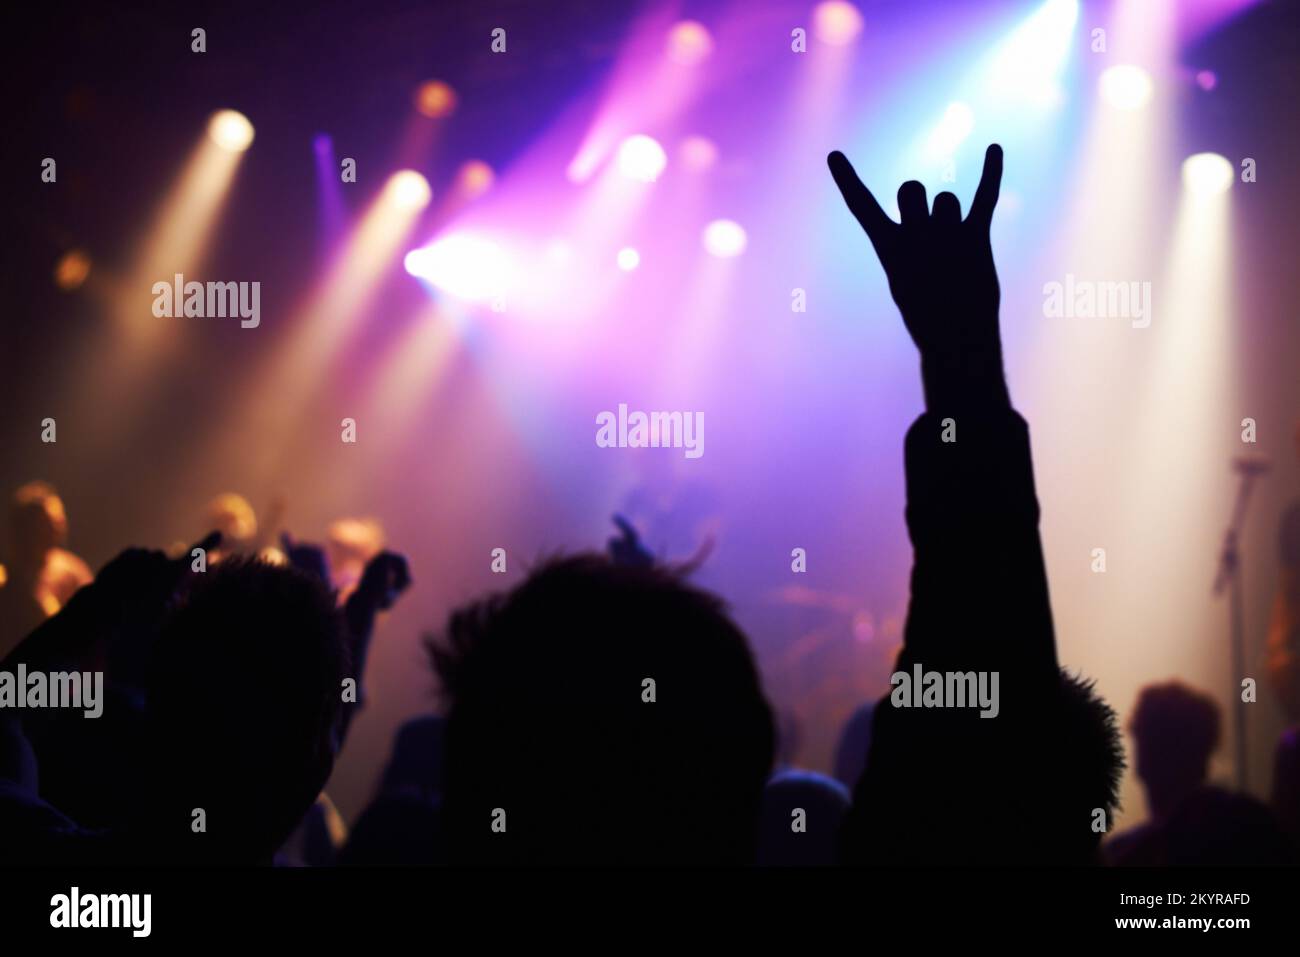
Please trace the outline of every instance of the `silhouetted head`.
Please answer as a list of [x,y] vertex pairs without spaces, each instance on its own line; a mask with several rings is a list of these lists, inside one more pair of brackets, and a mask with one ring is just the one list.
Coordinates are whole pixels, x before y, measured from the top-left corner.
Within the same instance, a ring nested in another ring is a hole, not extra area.
[[1136,770],[1145,787],[1152,815],[1159,818],[1170,814],[1188,793],[1206,781],[1209,759],[1219,741],[1220,723],[1218,706],[1211,698],[1175,680],[1167,683],[1148,685],[1140,693],[1128,727],[1136,742]]
[[444,638],[428,643],[449,704],[445,758],[445,829],[453,862],[614,864],[753,863],[760,796],[773,759],[774,726],[745,636],[729,618],[720,600],[660,568],[617,566],[598,554],[546,562],[509,594],[495,596],[452,614]]
[[11,543],[15,564],[39,570],[48,551],[64,544],[67,536],[67,520],[64,505],[54,488],[45,482],[33,481],[25,484],[15,491],[10,504],[10,523]]
[[[337,747],[344,679],[351,675],[342,621],[330,591],[317,579],[293,569],[242,558],[230,558],[199,575],[163,627],[152,651],[148,682],[149,761],[154,774],[150,828],[162,849],[188,859],[250,863],[267,860],[294,828],[320,792],[332,768]],[[195,832],[196,809],[203,809],[207,833]]]
[[845,863],[902,866],[1088,865],[1099,862],[1100,841],[1113,816],[1124,763],[1115,712],[1097,695],[1091,683],[1062,671],[1057,681],[1018,698],[992,720],[966,709],[899,709],[886,697],[876,706],[868,761],[854,792],[854,803],[840,841]]
[[1273,810],[1279,822],[1295,843],[1300,846],[1300,727],[1291,727],[1280,735],[1275,751],[1272,796]]
[[[1090,864],[1099,862],[1099,852],[1104,830],[1097,827],[1097,810],[1105,811],[1105,829],[1111,826],[1118,806],[1119,786],[1125,764],[1117,714],[1096,691],[1095,683],[1062,670],[1059,709],[1055,725],[1043,739],[1046,751],[1030,756],[1031,767],[1042,768],[1041,778],[1050,790],[1043,797],[1059,809],[1051,818],[1051,845],[1057,862],[1071,864]],[[1025,832],[1026,843],[1031,845],[1036,839],[1031,832]]]
[[828,776],[805,770],[789,769],[774,774],[764,788],[757,862],[764,866],[829,866],[836,863],[838,837],[841,825],[850,803],[850,792],[843,784]]
[[1265,804],[1248,795],[1233,793],[1220,788],[1207,786],[1193,789],[1181,802],[1163,825],[1166,854],[1164,864],[1175,867],[1198,866],[1287,866],[1296,864],[1295,850]]

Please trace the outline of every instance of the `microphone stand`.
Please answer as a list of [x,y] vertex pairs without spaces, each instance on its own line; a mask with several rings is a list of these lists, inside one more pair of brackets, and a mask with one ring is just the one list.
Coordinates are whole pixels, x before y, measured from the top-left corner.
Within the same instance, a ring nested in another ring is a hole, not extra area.
[[1244,607],[1243,589],[1240,566],[1239,539],[1253,482],[1259,473],[1255,470],[1235,466],[1239,475],[1238,489],[1231,520],[1225,534],[1213,591],[1216,596],[1228,588],[1230,605],[1230,644],[1233,679],[1230,700],[1235,702],[1235,724],[1234,743],[1237,789],[1245,791],[1247,782],[1247,746],[1245,702],[1241,700],[1241,683],[1246,667]]

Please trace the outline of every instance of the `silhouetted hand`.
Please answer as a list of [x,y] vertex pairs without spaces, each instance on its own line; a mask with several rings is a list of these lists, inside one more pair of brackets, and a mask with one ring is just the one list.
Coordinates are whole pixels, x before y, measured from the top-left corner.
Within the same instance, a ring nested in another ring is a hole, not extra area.
[[286,531],[281,536],[281,547],[290,566],[314,576],[328,585],[330,581],[329,563],[324,549],[320,545],[294,540]]
[[369,646],[378,613],[390,608],[411,583],[408,563],[403,555],[383,550],[368,562],[357,585],[344,604],[344,615],[350,636],[353,673],[357,681],[358,697],[355,706],[346,708],[340,740],[340,745],[355,712],[361,708],[365,700],[364,682]]
[[127,656],[128,647],[138,647],[147,641],[171,607],[181,585],[191,569],[193,548],[203,548],[207,553],[220,546],[221,533],[214,531],[178,558],[170,558],[161,551],[132,547],[123,551],[100,570],[91,584],[77,591],[59,613],[47,620],[15,648],[5,663],[23,661],[31,668],[74,667],[81,670],[113,648],[121,658]]
[[119,624],[143,624],[157,619],[169,606],[182,581],[191,569],[194,549],[202,549],[209,554],[221,544],[221,532],[214,531],[177,558],[170,558],[161,551],[132,547],[123,551],[100,570],[91,586],[99,605]]
[[648,568],[654,565],[654,557],[641,542],[638,533],[628,520],[621,515],[616,514],[611,518],[621,532],[621,536],[609,538],[607,545],[608,551],[614,564],[623,566]]
[[354,599],[380,611],[389,609],[412,582],[405,556],[391,551],[383,551],[373,557],[367,564],[355,591],[349,599],[349,606]]
[[891,294],[922,357],[928,402],[954,397],[1004,400],[998,315],[1000,292],[990,242],[990,226],[999,193],[1003,162],[1002,148],[995,144],[987,149],[982,176],[968,216],[962,221],[960,203],[950,191],[936,195],[932,211],[928,209],[925,187],[917,181],[906,181],[897,192],[901,223],[892,222],[841,152],[832,152],[827,159],[830,170],[849,208],[867,233],[887,276]]

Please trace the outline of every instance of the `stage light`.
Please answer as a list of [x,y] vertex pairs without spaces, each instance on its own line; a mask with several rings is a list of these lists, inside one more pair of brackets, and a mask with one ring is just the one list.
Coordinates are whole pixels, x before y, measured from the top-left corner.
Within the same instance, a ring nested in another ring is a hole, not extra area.
[[1038,107],[1055,107],[1065,97],[1060,84],[1061,73],[1070,55],[1074,28],[1078,18],[1078,0],[1046,0],[1001,43],[994,53],[989,70],[988,84],[990,93],[1000,100],[1029,102]]
[[250,121],[243,114],[231,109],[225,109],[214,113],[209,122],[208,131],[214,142],[223,149],[230,152],[242,152],[248,149],[254,137],[254,129]]
[[469,160],[462,165],[458,174],[461,186],[470,197],[476,197],[487,191],[495,180],[495,173],[488,164],[480,160]]
[[1235,175],[1234,167],[1224,156],[1214,153],[1206,152],[1192,155],[1185,160],[1182,167],[1182,175],[1184,186],[1190,193],[1200,196],[1208,196],[1222,193],[1231,188]]
[[703,243],[707,251],[712,255],[723,258],[729,258],[741,255],[747,244],[747,238],[744,228],[732,220],[720,219],[709,222],[703,233]]
[[951,156],[959,145],[968,137],[974,126],[974,113],[967,104],[960,102],[952,102],[947,107],[943,116],[932,132],[925,148],[925,158],[932,160],[945,159]]
[[1197,73],[1195,78],[1198,85],[1201,89],[1208,92],[1214,90],[1217,85],[1217,76],[1212,70],[1202,70]]
[[702,61],[709,56],[713,48],[713,42],[709,31],[697,21],[687,20],[676,23],[670,30],[668,40],[668,50],[670,58],[681,64],[692,65]]
[[637,269],[640,263],[640,253],[634,248],[630,247],[626,247],[618,251],[616,259],[618,267],[624,271],[631,271]]
[[813,12],[813,25],[814,35],[823,42],[833,45],[840,46],[849,44],[860,34],[863,27],[863,17],[854,5],[843,0],[827,0],[818,3]]
[[1145,106],[1151,98],[1153,88],[1150,76],[1143,68],[1132,65],[1118,65],[1107,69],[1100,75],[1099,86],[1102,97],[1113,107],[1124,110],[1138,110]]
[[469,234],[453,233],[437,240],[428,246],[409,252],[403,261],[407,272],[458,298],[476,302],[486,301],[506,290],[510,264],[503,250],[495,242]]
[[718,153],[717,148],[712,141],[702,136],[691,136],[683,140],[679,148],[679,153],[683,166],[695,172],[702,172],[712,167],[716,161]]
[[417,89],[414,99],[416,110],[427,118],[436,119],[447,117],[456,109],[457,97],[453,89],[446,82],[435,80],[423,83]]
[[392,175],[386,186],[386,190],[391,199],[398,208],[405,210],[420,210],[428,204],[432,196],[432,191],[425,177],[416,171],[402,170]]
[[56,285],[64,291],[74,291],[84,283],[90,272],[91,262],[88,256],[81,251],[73,249],[60,258],[54,273]]
[[654,139],[644,134],[636,134],[625,139],[620,146],[617,157],[617,165],[620,172],[628,178],[643,182],[654,182],[660,175],[666,166],[667,158],[662,146]]

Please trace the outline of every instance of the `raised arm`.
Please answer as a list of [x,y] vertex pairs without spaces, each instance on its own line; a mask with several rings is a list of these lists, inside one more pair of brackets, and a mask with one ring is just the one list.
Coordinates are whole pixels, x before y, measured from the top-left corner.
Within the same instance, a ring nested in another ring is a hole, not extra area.
[[891,221],[841,152],[830,153],[828,162],[836,184],[873,245],[907,329],[919,351],[927,410],[910,428],[905,447],[908,528],[915,548],[911,603],[901,667],[919,662],[929,669],[1028,670],[1055,678],[1056,660],[1045,573],[1037,530],[1038,512],[1026,424],[1012,408],[1004,376],[999,325],[1000,292],[990,241],[991,221],[1000,190],[1003,162],[1001,147],[992,144],[986,152],[982,175],[968,215],[963,220],[959,200],[950,192],[939,193],[929,209],[924,185],[906,181],[897,192],[901,223]]

